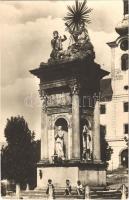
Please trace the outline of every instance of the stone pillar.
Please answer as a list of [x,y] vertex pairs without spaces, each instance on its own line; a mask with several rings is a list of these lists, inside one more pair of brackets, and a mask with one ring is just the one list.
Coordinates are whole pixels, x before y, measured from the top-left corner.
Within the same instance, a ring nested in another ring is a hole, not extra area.
[[101,161],[100,146],[100,105],[99,100],[100,99],[96,98],[96,101],[94,109],[94,129],[93,144],[93,155],[94,161],[100,162]]
[[29,184],[27,184],[26,187],[26,191],[29,191]]
[[72,159],[72,128],[70,126],[68,129],[68,158],[69,160]]
[[114,98],[116,94],[116,90],[117,92],[116,87],[115,72],[115,64],[116,66],[115,59],[115,47],[117,46],[113,46],[112,48],[111,46],[111,77],[112,79],[111,84],[113,92],[112,100],[111,104],[112,102],[112,111],[111,116],[112,132],[112,136],[116,137],[116,99]]
[[48,130],[48,139],[49,143],[48,141],[48,147],[49,161],[51,163],[53,163],[53,159],[55,146],[55,142],[54,131],[54,127]]
[[48,136],[47,121],[47,112],[46,108],[47,104],[47,95],[42,92],[42,96],[41,97],[43,102],[42,103],[41,119],[41,160],[43,160],[45,162],[49,161],[48,160]]
[[112,84],[112,88],[114,92],[115,90],[115,78],[114,80],[115,76],[115,48],[114,45],[111,49],[111,72]]
[[20,188],[20,184],[16,184],[16,198],[19,199],[20,199],[20,191],[21,193]]
[[74,84],[71,89],[72,89],[72,159],[75,160],[80,160],[80,116],[79,101],[79,86],[76,84]]

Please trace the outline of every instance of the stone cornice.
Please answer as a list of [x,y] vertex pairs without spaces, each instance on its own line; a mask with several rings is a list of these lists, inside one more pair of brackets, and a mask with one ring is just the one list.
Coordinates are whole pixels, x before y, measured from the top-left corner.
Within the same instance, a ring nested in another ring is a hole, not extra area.
[[82,169],[93,169],[91,170],[95,169],[99,169],[97,168],[101,169],[105,169],[105,164],[101,162],[97,163],[99,162],[93,161],[82,162],[80,161],[73,162],[70,160],[65,160],[64,162],[60,163],[55,163],[57,164],[53,163],[45,162],[41,160],[38,164],[37,162],[37,166],[40,167],[78,167]]
[[117,142],[121,141],[125,141],[123,137],[119,138],[109,138],[111,139],[107,138],[106,137],[106,141],[109,142],[114,142],[119,141]]
[[114,42],[110,42],[106,43],[109,47],[113,48],[118,47],[118,43],[117,45],[116,41],[112,41]]
[[108,42],[106,43],[109,47],[114,48],[118,47],[118,46],[123,40],[127,39],[128,41],[128,35],[122,35],[124,36],[120,36],[115,40],[111,42]]
[[44,64],[41,64],[39,68],[31,70],[30,69],[30,73],[31,73],[39,78],[40,78],[41,82],[43,81],[44,82],[56,80],[60,80],[64,78],[66,80],[74,76],[75,77],[79,77],[81,80],[89,78],[94,80],[95,81],[96,79],[100,79],[105,76],[109,74],[110,73],[100,68],[100,65],[94,62],[90,62],[85,60],[81,60],[79,61],[70,62],[62,63],[58,63],[55,65],[49,65],[48,63]]

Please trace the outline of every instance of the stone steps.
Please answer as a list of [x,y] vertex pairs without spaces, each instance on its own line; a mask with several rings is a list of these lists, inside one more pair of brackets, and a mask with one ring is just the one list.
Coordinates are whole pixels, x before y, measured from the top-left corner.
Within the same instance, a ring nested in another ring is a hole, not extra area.
[[[121,192],[116,190],[110,190],[108,191],[97,190],[95,191],[91,191],[90,194],[91,199],[119,199],[117,200],[121,199]],[[22,195],[23,199],[47,199],[46,190],[34,190],[30,191],[22,191],[21,193],[21,197]],[[76,190],[73,190],[71,195],[67,196],[64,196],[64,190],[63,188],[59,189],[59,188],[55,190],[55,199],[84,199],[84,195],[82,195],[78,196]]]
[[[93,189],[90,192],[90,198],[93,199],[98,199],[96,200],[103,199],[108,199],[106,200],[113,199],[117,199],[117,200],[121,199],[121,192],[117,190],[103,190],[106,188],[99,187],[90,188]],[[40,199],[44,200],[47,199],[46,188],[42,188],[44,189],[38,189],[26,191],[21,191],[21,197],[24,199]],[[84,199],[84,195],[77,195],[77,193],[76,188],[72,188],[72,194],[68,196],[64,196],[64,194],[65,188],[56,188],[55,191],[55,199],[72,199]],[[4,199],[15,199],[15,193],[12,197],[10,196],[9,198],[7,197],[2,198]]]

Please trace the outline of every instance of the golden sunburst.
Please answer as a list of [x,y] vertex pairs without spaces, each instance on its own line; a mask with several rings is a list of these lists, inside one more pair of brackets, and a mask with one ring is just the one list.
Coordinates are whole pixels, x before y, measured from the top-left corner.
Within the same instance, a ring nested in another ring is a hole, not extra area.
[[67,27],[69,27],[70,28],[72,32],[78,31],[81,25],[82,26],[84,27],[91,22],[89,18],[89,14],[92,10],[92,9],[87,7],[86,3],[88,2],[85,0],[82,2],[78,2],[80,1],[76,0],[74,5],[70,7],[71,6],[67,6],[68,12],[66,17],[64,17],[64,19],[66,22]]

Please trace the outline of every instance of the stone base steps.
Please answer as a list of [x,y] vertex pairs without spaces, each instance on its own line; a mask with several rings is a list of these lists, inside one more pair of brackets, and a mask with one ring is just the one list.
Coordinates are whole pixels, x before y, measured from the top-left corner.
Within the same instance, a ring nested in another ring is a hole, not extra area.
[[[105,199],[109,200],[114,199],[120,200],[121,198],[121,192],[117,190],[109,190],[109,188],[107,188],[107,190],[103,187],[93,187],[95,188],[91,188],[90,195],[90,199],[94,199],[101,200]],[[24,199],[28,199],[26,200],[32,199],[36,200],[40,199],[45,200],[49,199],[46,197],[48,197],[46,193],[46,188],[42,188],[44,189],[38,189],[26,191],[21,191],[21,192],[20,196]],[[84,199],[84,195],[77,195],[77,193],[76,188],[72,188],[72,194],[68,196],[65,196],[64,194],[65,188],[56,188],[55,190],[55,194],[54,199],[65,199],[63,200],[67,199],[71,200],[80,199]],[[16,199],[16,197],[14,193],[12,196],[1,197],[3,198],[1,199]]]
[[[99,189],[101,190],[95,190],[90,192],[90,198],[93,199],[117,199],[117,200],[121,199],[121,192],[116,190],[103,190]],[[21,197],[23,197],[23,199],[47,199],[46,189],[42,189],[44,190],[38,190],[22,191],[21,193]],[[72,190],[72,194],[67,196],[64,195],[64,188],[59,188],[55,190],[55,197],[53,198],[58,199],[84,199],[84,195],[77,195],[76,189],[74,189]]]

